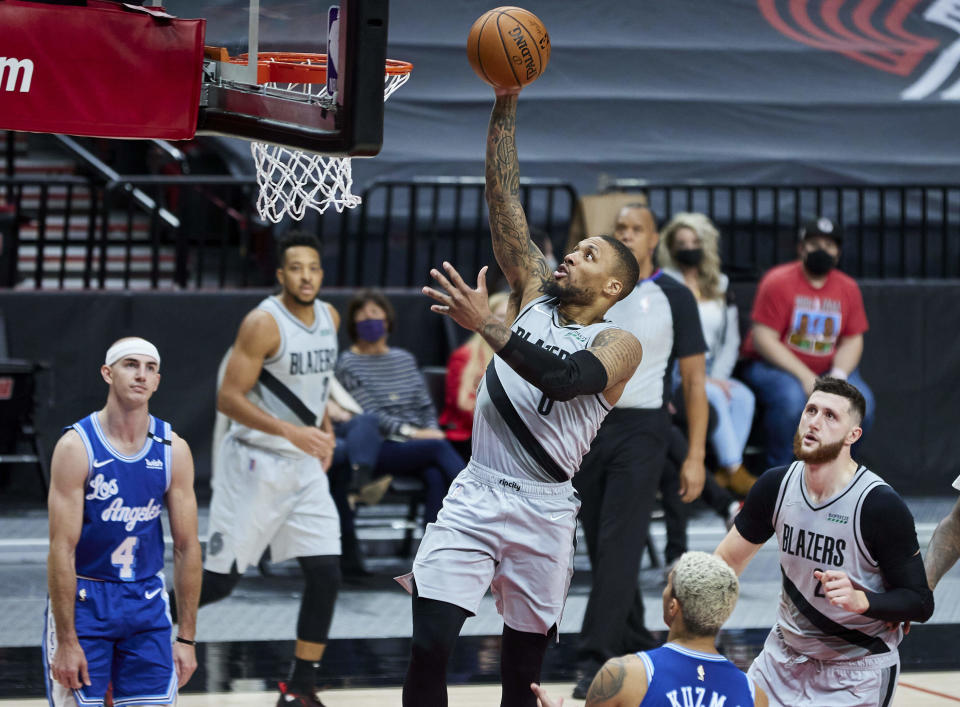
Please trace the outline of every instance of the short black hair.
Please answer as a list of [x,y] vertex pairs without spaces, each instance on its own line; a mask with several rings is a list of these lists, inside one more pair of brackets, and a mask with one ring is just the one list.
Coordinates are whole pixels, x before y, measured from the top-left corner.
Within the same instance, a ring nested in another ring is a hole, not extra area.
[[821,376],[815,381],[814,392],[819,391],[840,396],[848,399],[850,408],[859,418],[861,423],[865,416],[866,406],[865,399],[861,392],[853,385],[847,381],[842,379],[828,376]]
[[356,323],[356,313],[369,302],[373,302],[385,312],[385,322],[387,334],[392,332],[395,315],[394,308],[384,293],[375,289],[364,289],[357,292],[347,304],[346,324],[347,332],[352,342],[356,342],[358,338]]
[[276,254],[278,267],[282,268],[285,262],[285,254],[288,249],[294,247],[310,247],[317,251],[318,255],[322,255],[320,242],[316,235],[304,231],[296,230],[290,230],[277,243],[277,250]]
[[639,265],[634,255],[624,244],[614,237],[605,234],[598,236],[612,246],[615,257],[610,274],[621,281],[624,286],[617,301],[622,300],[632,292],[634,287],[639,280]]

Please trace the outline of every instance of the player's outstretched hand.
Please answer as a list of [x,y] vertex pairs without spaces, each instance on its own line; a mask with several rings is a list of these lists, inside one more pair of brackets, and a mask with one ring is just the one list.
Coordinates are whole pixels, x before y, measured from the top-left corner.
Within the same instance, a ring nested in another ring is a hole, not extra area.
[[869,601],[864,592],[856,588],[846,573],[842,571],[834,570],[821,571],[815,569],[814,576],[822,585],[824,594],[831,604],[857,614],[861,614],[869,609]]
[[174,664],[178,677],[178,688],[182,688],[189,681],[197,667],[197,663],[195,647],[176,641],[173,645],[173,656]]
[[86,658],[82,648],[77,641],[69,643],[60,643],[55,652],[52,667],[53,678],[65,687],[71,689],[77,689],[91,685]]
[[431,305],[431,310],[437,313],[446,314],[463,327],[471,331],[477,331],[492,315],[489,305],[485,276],[488,268],[484,266],[477,275],[477,289],[470,288],[450,263],[445,261],[442,264],[447,276],[436,269],[431,269],[430,274],[445,291],[445,293],[427,286],[422,289],[423,294],[427,295],[440,304]]
[[538,707],[562,707],[563,703],[562,697],[555,701],[551,699],[545,690],[539,685],[535,683],[531,683],[531,689],[536,696],[538,701]]

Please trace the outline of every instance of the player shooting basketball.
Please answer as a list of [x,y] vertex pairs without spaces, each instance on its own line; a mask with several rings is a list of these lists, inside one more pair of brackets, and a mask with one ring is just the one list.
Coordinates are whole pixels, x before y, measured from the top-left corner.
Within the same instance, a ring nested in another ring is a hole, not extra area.
[[573,546],[579,502],[570,481],[598,428],[642,358],[642,349],[636,337],[604,321],[604,313],[629,291],[638,278],[637,261],[625,246],[609,236],[593,236],[581,241],[552,274],[531,238],[519,195],[519,164],[514,140],[518,89],[499,89],[489,125],[486,156],[486,191],[494,253],[511,286],[508,327],[489,312],[483,267],[472,290],[449,263],[443,263],[446,274],[430,271],[444,291],[424,287],[424,292],[439,302],[431,307],[481,335],[496,353],[478,390],[471,460],[452,485],[436,522],[428,526],[410,574],[399,579],[414,596],[412,653],[403,693],[404,706],[446,705],[446,665],[464,620],[476,612],[487,587],[491,587],[504,620],[501,666],[504,706],[537,705],[529,684],[538,681],[548,638],[558,627],[573,568]]

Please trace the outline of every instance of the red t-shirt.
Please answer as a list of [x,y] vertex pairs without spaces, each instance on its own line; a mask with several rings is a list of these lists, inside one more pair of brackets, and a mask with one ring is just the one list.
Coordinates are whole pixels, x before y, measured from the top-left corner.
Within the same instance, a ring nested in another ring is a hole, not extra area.
[[473,411],[465,411],[460,409],[457,404],[458,393],[463,373],[470,360],[471,352],[470,348],[465,344],[458,348],[452,353],[448,362],[445,384],[445,390],[444,407],[438,419],[438,423],[445,432],[447,439],[454,441],[464,441],[470,439],[472,433]]
[[[782,341],[810,370],[819,375],[828,372],[832,367],[837,344],[840,338],[861,334],[869,329],[860,288],[853,278],[836,269],[831,270],[824,285],[819,289],[813,288],[806,278],[800,260],[771,268],[760,281],[756,294],[751,315],[752,321],[768,326],[778,332]],[[758,359],[762,357],[754,349],[752,332],[744,339],[743,356]]]

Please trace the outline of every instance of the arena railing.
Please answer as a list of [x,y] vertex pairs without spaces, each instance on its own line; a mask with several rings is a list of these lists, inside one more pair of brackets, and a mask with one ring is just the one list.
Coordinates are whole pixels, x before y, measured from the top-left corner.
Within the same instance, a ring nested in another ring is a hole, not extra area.
[[684,211],[704,212],[715,222],[721,234],[720,251],[725,268],[737,279],[754,280],[770,267],[795,257],[799,225],[807,219],[823,216],[836,221],[843,232],[841,266],[846,273],[863,278],[921,278],[940,279],[960,277],[960,185],[927,184],[907,185],[868,184],[844,185],[744,185],[699,183],[659,184],[633,179],[616,179],[607,183],[606,191],[642,191],[664,227],[669,216]]

